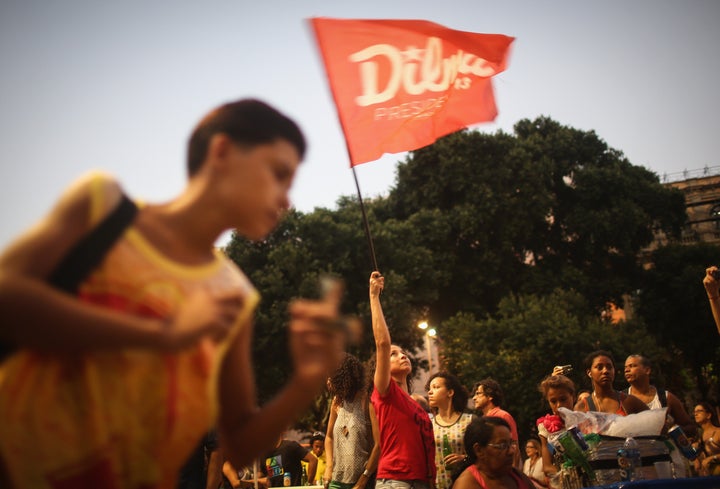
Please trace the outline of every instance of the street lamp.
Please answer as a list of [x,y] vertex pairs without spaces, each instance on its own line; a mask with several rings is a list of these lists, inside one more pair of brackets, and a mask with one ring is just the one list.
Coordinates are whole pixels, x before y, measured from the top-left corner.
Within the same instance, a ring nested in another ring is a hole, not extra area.
[[437,333],[435,328],[430,328],[426,321],[422,321],[417,325],[419,329],[423,330],[425,332],[424,336],[427,356],[428,360],[428,370],[429,372],[433,370],[433,366],[431,346],[431,338],[435,337]]

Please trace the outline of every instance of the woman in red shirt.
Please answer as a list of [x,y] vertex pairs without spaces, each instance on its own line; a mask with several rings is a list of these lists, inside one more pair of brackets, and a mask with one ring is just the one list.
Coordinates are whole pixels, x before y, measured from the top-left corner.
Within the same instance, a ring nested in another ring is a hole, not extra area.
[[392,344],[389,332],[380,303],[380,294],[384,287],[384,277],[376,271],[371,274],[369,288],[373,332],[376,345],[376,364],[373,376],[374,389],[371,398],[378,422],[380,434],[380,458],[377,473],[376,489],[434,489],[436,475],[434,438],[432,424],[427,414],[410,395],[408,381],[412,371],[412,365],[406,353],[401,347]]

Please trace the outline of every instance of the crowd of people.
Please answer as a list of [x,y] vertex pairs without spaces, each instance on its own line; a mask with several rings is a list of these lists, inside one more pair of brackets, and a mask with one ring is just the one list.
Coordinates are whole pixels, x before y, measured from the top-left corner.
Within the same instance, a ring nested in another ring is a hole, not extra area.
[[[521,459],[517,427],[498,383],[487,377],[473,386],[474,415],[467,410],[469,394],[452,372],[433,373],[426,387],[427,397],[412,394],[411,358],[401,346],[393,343],[380,300],[386,281],[377,270],[370,275],[369,292],[375,355],[365,364],[345,352],[347,336],[338,313],[342,284],[331,283],[320,300],[297,300],[289,306],[288,341],[294,370],[287,384],[266,404],[258,408],[251,360],[252,316],[260,295],[234,263],[214,248],[218,237],[230,229],[254,241],[267,237],[289,206],[288,192],[305,151],[305,138],[294,121],[260,100],[239,100],[214,109],[201,120],[190,137],[187,155],[188,184],[176,198],[161,204],[136,204],[126,197],[119,183],[111,176],[94,172],[70,187],[49,214],[0,254],[0,310],[5,321],[0,331],[0,487],[46,489],[65,487],[172,489],[322,484],[333,489],[430,489],[529,488],[548,485],[559,468],[544,426],[538,426],[538,440],[526,440],[527,462]],[[588,356],[586,371],[592,382],[592,392],[577,398],[574,383],[559,370],[542,381],[539,387],[553,414],[560,408],[625,415],[667,406],[670,420],[696,439],[700,454],[693,468],[699,475],[719,472],[720,439],[715,408],[702,402],[695,407],[692,421],[677,397],[650,384],[651,362],[639,354],[627,358],[624,371],[631,387],[626,393],[614,389],[615,365],[609,352],[598,351]],[[313,434],[311,450],[287,438],[284,432],[327,386],[333,397],[326,431]],[[720,290],[716,267],[709,267],[703,282],[720,332]]]
[[[473,410],[468,407],[469,393],[456,376],[446,371],[431,373],[425,387],[426,399],[411,394],[410,375],[412,368],[407,352],[392,342],[379,300],[386,281],[377,271],[370,276],[370,304],[376,351],[365,367],[355,356],[347,355],[343,364],[327,382],[333,398],[326,442],[327,466],[324,477],[315,483],[338,489],[374,487],[380,489],[475,489],[489,487],[514,488],[544,488],[561,487],[557,478],[563,459],[553,447],[547,427],[539,421],[536,436],[524,441],[526,460],[522,460],[516,423],[508,410],[501,386],[491,378],[482,379],[473,386]],[[592,411],[624,416],[653,409],[668,408],[664,431],[677,424],[696,444],[699,457],[691,464],[676,450],[671,455],[676,477],[695,475],[715,475],[720,465],[720,431],[716,423],[716,410],[706,402],[697,406],[691,418],[677,395],[651,385],[652,361],[640,354],[628,355],[624,365],[624,376],[630,387],[618,391],[614,385],[616,375],[615,360],[609,351],[597,350],[584,359],[584,371],[591,383],[591,390],[579,396],[572,380],[565,375],[567,367],[558,367],[539,383],[538,389],[553,414],[558,415],[560,407],[580,412]]]

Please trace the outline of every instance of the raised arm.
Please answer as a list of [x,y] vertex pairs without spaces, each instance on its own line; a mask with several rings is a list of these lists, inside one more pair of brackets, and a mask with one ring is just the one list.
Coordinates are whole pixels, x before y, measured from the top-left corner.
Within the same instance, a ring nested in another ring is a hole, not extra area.
[[720,333],[720,281],[713,276],[715,274],[719,271],[716,266],[712,266],[706,269],[706,274],[703,280],[703,284],[706,290],[712,313],[719,335]]
[[387,390],[391,379],[390,366],[391,337],[385,320],[380,301],[380,295],[384,287],[384,277],[377,271],[373,271],[370,277],[369,292],[372,326],[376,347],[376,367],[374,375],[374,384],[375,388],[380,394],[384,394]]

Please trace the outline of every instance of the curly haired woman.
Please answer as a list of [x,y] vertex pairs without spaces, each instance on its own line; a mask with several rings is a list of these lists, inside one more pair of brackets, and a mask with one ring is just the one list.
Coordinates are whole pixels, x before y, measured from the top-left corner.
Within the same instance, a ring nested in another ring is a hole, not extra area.
[[327,465],[325,470],[324,479],[331,489],[362,489],[366,487],[376,469],[380,452],[378,442],[378,425],[374,410],[369,401],[369,394],[366,385],[363,364],[354,356],[347,353],[344,361],[328,380],[328,385],[333,397],[325,442],[326,460]]

